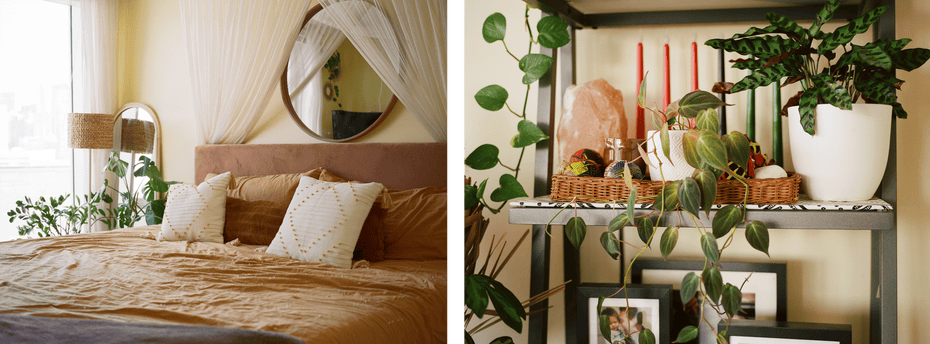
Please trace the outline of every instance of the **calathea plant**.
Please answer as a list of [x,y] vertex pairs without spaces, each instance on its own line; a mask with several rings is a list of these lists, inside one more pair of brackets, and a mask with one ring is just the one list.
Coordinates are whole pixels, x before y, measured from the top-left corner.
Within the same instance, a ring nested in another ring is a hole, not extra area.
[[[696,169],[692,176],[678,181],[666,182],[660,193],[649,200],[654,204],[650,213],[636,216],[633,205],[647,197],[638,197],[629,172],[624,173],[625,182],[631,191],[627,198],[625,211],[610,221],[607,230],[601,234],[600,241],[605,251],[616,260],[624,244],[639,251],[633,255],[630,265],[657,240],[662,257],[668,258],[678,243],[680,226],[669,226],[660,233],[657,227],[667,217],[677,212],[677,219],[690,218],[694,228],[700,232],[700,246],[704,254],[705,266],[701,274],[689,273],[682,279],[681,292],[682,304],[687,304],[697,294],[701,296],[702,308],[706,304],[713,308],[726,324],[740,311],[741,295],[740,287],[723,282],[720,271],[720,258],[723,252],[735,239],[735,227],[746,224],[745,238],[752,247],[768,255],[769,243],[768,228],[760,221],[746,221],[745,200],[739,205],[727,205],[718,210],[709,224],[700,219],[701,211],[708,217],[716,196],[718,177],[725,172],[746,185],[743,177],[731,169],[728,164],[731,160],[744,169],[749,160],[750,152],[749,141],[743,134],[735,131],[722,137],[718,135],[719,122],[715,108],[725,104],[710,93],[703,91],[691,92],[663,111],[645,106],[645,80],[637,100],[641,107],[650,110],[653,123],[661,137],[662,151],[643,152],[642,156],[648,164],[656,163],[648,156],[669,155],[670,150],[667,129],[671,126],[688,130],[682,144],[687,163]],[[566,237],[577,248],[581,246],[587,231],[583,218],[575,216],[569,219],[565,227]],[[639,237],[645,245],[641,246],[620,240],[613,234],[627,226],[635,226]],[[698,334],[698,326],[687,326],[679,332],[674,342],[682,343],[694,340]],[[655,344],[655,334],[646,327],[639,333],[638,344]],[[610,342],[610,323],[606,314],[599,318],[600,334]],[[623,282],[624,286],[629,282],[631,269],[627,267]],[[717,334],[719,343],[725,343],[725,331]],[[599,315],[605,296],[601,296],[598,305]],[[690,119],[695,119],[695,127],[685,123]],[[711,323],[703,315],[699,321]]]
[[[482,144],[466,157],[465,164],[476,170],[487,170],[499,166],[507,170],[498,179],[499,187],[490,192],[489,197],[486,191],[488,179],[483,180],[476,186],[466,182],[465,189],[465,206],[470,218],[472,214],[480,215],[484,206],[496,215],[511,199],[529,196],[517,179],[526,148],[549,138],[535,123],[527,119],[526,110],[531,85],[543,76],[551,67],[553,59],[549,56],[532,52],[534,44],[553,49],[566,45],[570,40],[566,22],[557,16],[544,16],[536,25],[536,37],[529,20],[530,6],[526,6],[524,25],[529,34],[528,53],[521,58],[514,55],[503,40],[506,32],[506,20],[503,14],[495,13],[487,17],[483,24],[482,31],[484,40],[489,43],[500,42],[524,75],[521,82],[527,86],[522,111],[517,112],[508,104],[509,94],[501,85],[490,85],[479,90],[475,95],[475,100],[484,110],[497,111],[505,108],[518,119],[516,124],[517,134],[509,141],[512,148],[520,149],[520,157],[515,164],[504,164],[499,158],[500,149],[494,144]],[[477,248],[487,224],[482,225],[471,225],[466,227],[466,246],[469,250],[466,255],[465,300],[467,308],[465,316],[466,328],[474,315],[479,319],[491,314],[519,333],[527,314],[525,308],[550,296],[562,286],[557,287],[522,303],[501,283],[494,279],[504,264],[487,269],[487,261],[483,267],[476,271]],[[486,321],[465,332],[465,343],[474,343],[471,335],[490,326],[493,322]],[[495,344],[513,343],[512,338],[505,336],[493,340]],[[489,302],[495,307],[493,311],[487,309]],[[500,202],[495,208],[490,202]],[[500,127],[495,124],[488,127]]]
[[768,85],[778,80],[786,79],[785,85],[800,82],[803,90],[790,98],[781,112],[784,116],[788,107],[799,105],[799,112],[802,126],[807,133],[814,135],[815,107],[819,104],[829,104],[848,111],[861,96],[866,102],[891,105],[897,118],[906,118],[907,114],[897,100],[896,91],[904,81],[895,78],[894,69],[910,71],[923,65],[930,57],[930,50],[920,48],[912,49],[902,49],[912,40],[908,39],[875,41],[861,46],[850,43],[856,35],[866,32],[887,10],[887,6],[881,6],[867,12],[832,32],[824,32],[821,26],[831,20],[841,1],[837,0],[828,0],[809,28],[804,28],[792,20],[780,14],[768,12],[764,16],[771,24],[763,28],[752,27],[744,33],[735,35],[728,39],[709,39],[705,44],[714,48],[737,53],[749,57],[734,61],[733,67],[750,71],[750,74],[735,84],[719,83],[714,88],[715,92],[732,93]]

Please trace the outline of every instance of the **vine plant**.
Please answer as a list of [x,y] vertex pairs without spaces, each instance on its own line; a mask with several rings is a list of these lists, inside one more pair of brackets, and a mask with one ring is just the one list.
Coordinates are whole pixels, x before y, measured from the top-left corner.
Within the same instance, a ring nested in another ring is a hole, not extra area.
[[[536,23],[536,36],[529,19],[531,6],[527,5],[523,23],[529,35],[527,53],[520,59],[507,46],[504,38],[506,31],[506,19],[502,13],[490,14],[483,23],[482,36],[487,43],[501,42],[505,51],[513,58],[524,75],[521,81],[526,87],[522,110],[518,113],[508,104],[509,94],[501,85],[489,85],[478,91],[474,97],[479,106],[490,111],[498,111],[506,107],[509,113],[518,118],[516,135],[509,141],[512,147],[521,150],[516,164],[504,164],[499,157],[500,149],[493,144],[482,144],[466,157],[465,164],[476,170],[489,170],[499,165],[508,171],[499,176],[499,186],[486,196],[487,178],[477,185],[465,185],[465,210],[482,206],[494,214],[499,213],[510,199],[528,196],[524,188],[517,180],[526,148],[550,138],[534,122],[527,120],[526,109],[531,85],[541,78],[551,67],[554,58],[545,55],[532,52],[535,44],[553,50],[569,43],[568,23],[556,15],[544,17]],[[522,332],[522,325],[527,315],[524,308],[552,294],[551,290],[522,304],[505,286],[493,278],[497,274],[483,275],[482,270],[477,273],[467,274],[465,281],[466,326],[473,315],[481,318],[488,314],[496,315],[507,325],[518,333]],[[472,334],[488,327],[480,325],[465,332],[465,342],[473,344]],[[513,343],[512,337],[502,336],[491,342],[497,344]],[[494,306],[494,312],[486,309],[490,301]],[[500,202],[495,208],[491,202]]]
[[[743,134],[735,131],[722,137],[717,134],[719,125],[715,108],[725,104],[712,94],[704,91],[693,91],[663,111],[645,105],[645,79],[637,101],[640,106],[649,110],[662,144],[661,153],[668,157],[670,153],[668,128],[675,125],[688,130],[682,142],[686,162],[696,169],[692,176],[678,181],[666,182],[658,196],[638,197],[629,172],[624,173],[626,184],[631,191],[627,198],[625,211],[611,220],[607,229],[600,237],[600,242],[606,252],[614,259],[618,259],[622,245],[627,245],[638,250],[630,262],[630,266],[646,250],[650,248],[658,233],[656,226],[676,211],[680,224],[682,218],[690,218],[693,225],[700,233],[700,246],[704,254],[704,268],[700,275],[689,273],[681,280],[681,303],[686,304],[698,293],[702,299],[702,306],[709,305],[728,326],[734,314],[740,312],[741,288],[728,283],[724,284],[720,271],[722,251],[733,243],[736,226],[746,223],[745,238],[752,247],[768,255],[769,236],[767,227],[760,221],[747,222],[745,208],[748,190],[744,178],[730,169],[728,162],[732,161],[744,169],[749,159],[749,142]],[[716,196],[717,180],[725,172],[746,186],[744,201],[739,205],[727,205],[718,210],[710,224],[699,219],[702,210],[708,218]],[[577,249],[582,245],[587,229],[582,217],[570,217],[565,227],[565,236]],[[658,238],[660,252],[666,260],[677,245],[680,227],[668,226]],[[620,240],[613,234],[626,226],[635,226],[644,246]],[[678,333],[675,343],[689,342],[698,336],[698,326],[687,326]],[[634,213],[635,202],[650,198],[654,204],[651,213],[638,216]],[[656,338],[651,329],[645,328],[639,333],[638,344],[655,344]],[[610,323],[607,315],[600,315],[599,320],[600,334],[610,342]],[[642,158],[649,164],[662,169],[662,163],[649,158],[649,153],[658,158],[659,151],[643,152]],[[627,268],[620,294],[629,282],[631,269]],[[725,331],[717,334],[717,343],[726,344]],[[677,120],[678,116],[695,120],[695,126],[685,125],[686,120]],[[598,305],[599,315],[605,296],[601,296]],[[632,337],[626,337],[624,343],[632,343]],[[710,324],[710,320],[702,316],[700,320]],[[718,239],[723,239],[722,246],[718,245]]]

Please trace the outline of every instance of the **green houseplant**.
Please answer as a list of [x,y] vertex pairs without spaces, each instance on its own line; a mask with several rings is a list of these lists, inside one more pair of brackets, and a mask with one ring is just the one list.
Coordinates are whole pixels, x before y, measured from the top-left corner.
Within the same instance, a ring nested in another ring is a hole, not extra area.
[[[169,185],[177,182],[165,182],[161,173],[152,160],[145,156],[140,156],[139,161],[130,168],[129,163],[118,158],[120,153],[113,151],[104,169],[115,174],[123,185],[120,189],[113,186],[105,179],[101,189],[84,196],[75,198],[72,205],[65,202],[71,195],[45,198],[41,197],[35,201],[28,197],[16,202],[16,207],[7,213],[11,223],[18,219],[26,222],[17,228],[20,235],[27,235],[35,233],[40,237],[46,237],[79,233],[82,224],[93,225],[98,222],[104,223],[109,230],[131,226],[144,218],[149,225],[161,223],[165,207],[166,199],[157,199],[157,194],[167,192]],[[148,178],[141,188],[133,189],[128,177],[130,171],[134,177]],[[119,195],[119,201],[115,206],[99,207],[100,204],[112,205],[114,200],[107,191],[116,191]]]
[[[522,325],[527,315],[527,308],[561,290],[564,284],[521,303],[506,287],[494,279],[526,236],[527,231],[499,266],[496,262],[489,270],[488,262],[501,241],[496,246],[492,239],[491,251],[482,268],[477,265],[478,251],[489,221],[483,218],[482,211],[486,208],[493,214],[500,212],[510,199],[529,196],[517,179],[526,148],[549,138],[534,122],[527,120],[526,109],[531,85],[543,76],[551,67],[553,60],[550,56],[531,52],[535,44],[554,49],[566,45],[570,39],[566,22],[557,16],[546,16],[537,22],[535,35],[529,17],[531,7],[527,6],[524,17],[524,25],[529,34],[528,52],[520,59],[508,48],[504,40],[507,27],[504,14],[495,13],[487,17],[483,24],[482,35],[485,41],[490,44],[500,41],[504,48],[524,74],[521,82],[527,86],[522,111],[518,113],[508,104],[509,94],[505,88],[499,85],[489,85],[478,91],[474,97],[479,106],[488,111],[497,111],[505,108],[518,118],[516,135],[509,141],[512,147],[520,150],[520,157],[515,164],[509,163],[505,165],[499,158],[500,149],[494,144],[483,144],[476,148],[465,159],[466,166],[478,170],[487,170],[500,166],[508,171],[498,177],[499,187],[487,194],[488,178],[473,186],[468,178],[465,183],[466,237],[465,318],[465,343],[475,343],[471,336],[498,321],[502,321],[516,332],[522,332]],[[469,322],[473,317],[485,318],[489,315],[497,319],[488,319],[469,330]],[[507,335],[493,340],[494,344],[513,343],[513,339]],[[504,248],[500,247],[497,262],[503,255]],[[494,310],[488,310],[489,301],[494,306]],[[492,207],[492,202],[500,203]]]
[[[668,164],[659,157],[669,158],[672,145],[668,132],[671,127],[686,131],[680,144],[687,164],[694,168],[694,172],[683,179],[666,183],[659,194],[648,200],[653,203],[652,212],[637,216],[634,211],[634,204],[647,198],[638,196],[628,171],[623,175],[631,194],[626,198],[626,210],[611,220],[606,231],[601,234],[599,240],[605,251],[614,259],[618,259],[623,245],[630,246],[637,251],[631,260],[630,265],[657,240],[662,257],[668,258],[678,243],[680,226],[667,226],[660,235],[657,225],[677,211],[677,218],[689,218],[694,228],[700,232],[700,246],[704,255],[705,266],[701,274],[689,273],[683,278],[681,292],[682,303],[687,304],[696,294],[701,296],[701,302],[712,307],[726,324],[740,311],[741,288],[723,281],[720,272],[720,258],[726,248],[733,243],[737,225],[746,225],[745,238],[751,247],[768,255],[770,233],[763,222],[746,220],[745,199],[748,194],[748,185],[742,204],[725,206],[717,211],[710,224],[705,223],[699,218],[702,210],[708,217],[716,196],[718,178],[725,173],[746,185],[743,177],[731,169],[730,161],[744,169],[749,160],[750,144],[745,135],[735,131],[722,137],[718,135],[719,125],[716,108],[725,104],[707,91],[697,91],[690,93],[663,110],[645,106],[645,80],[640,87],[639,105],[650,111],[654,126],[660,129],[652,135],[659,137],[660,147],[646,151],[641,150],[641,157],[663,177],[663,166]],[[565,234],[574,247],[580,248],[588,229],[582,217],[570,217],[565,227]],[[643,246],[620,240],[613,234],[628,226],[635,226]],[[673,333],[674,343],[692,342],[698,335],[698,326],[686,326],[677,335]],[[638,344],[655,343],[657,339],[651,329],[646,328],[639,334]],[[602,315],[599,320],[600,335],[610,341],[609,317]],[[623,281],[624,288],[618,291],[620,295],[629,281],[631,268],[627,268]],[[717,334],[718,342],[725,343],[725,331]],[[605,296],[601,296],[598,305],[599,315]],[[703,315],[699,321],[710,323]],[[723,245],[718,245],[718,239],[723,239]]]
[[[856,35],[866,32],[887,10],[886,6],[876,7],[830,33],[822,30],[824,24],[830,21],[840,4],[840,0],[828,0],[812,25],[806,29],[781,14],[765,13],[770,25],[763,28],[753,28],[727,39],[712,39],[705,43],[711,47],[747,56],[734,62],[733,67],[749,71],[749,75],[734,84],[717,84],[715,91],[732,93],[764,86],[784,80],[784,84],[800,83],[802,89],[785,103],[781,114],[788,116],[791,154],[795,169],[802,177],[804,190],[811,198],[819,200],[854,201],[871,198],[880,183],[886,164],[890,142],[891,116],[906,118],[907,114],[897,99],[897,91],[903,82],[895,76],[895,69],[910,71],[923,65],[930,57],[930,50],[920,48],[904,49],[910,39],[880,40],[861,45],[851,43]],[[860,159],[868,156],[872,161],[862,165]],[[861,100],[868,104],[854,104]]]

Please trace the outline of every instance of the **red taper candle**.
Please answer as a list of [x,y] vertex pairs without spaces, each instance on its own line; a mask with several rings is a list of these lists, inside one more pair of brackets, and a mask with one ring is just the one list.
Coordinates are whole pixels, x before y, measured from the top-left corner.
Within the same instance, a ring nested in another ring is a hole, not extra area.
[[[637,45],[637,82],[636,86],[637,94],[637,99],[640,95],[640,88],[643,78],[643,55],[642,36],[640,35],[638,44]],[[645,128],[644,109],[637,103],[636,108],[636,139],[646,139]]]
[[[668,37],[666,37],[664,47],[664,79],[663,102],[663,110],[669,106],[670,102],[670,53],[668,41]],[[658,130],[659,128],[655,128]]]

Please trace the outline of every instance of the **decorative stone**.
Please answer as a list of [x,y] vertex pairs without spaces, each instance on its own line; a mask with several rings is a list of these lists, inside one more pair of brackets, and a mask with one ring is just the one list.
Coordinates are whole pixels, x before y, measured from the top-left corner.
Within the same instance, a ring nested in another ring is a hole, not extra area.
[[619,179],[624,177],[624,167],[629,165],[630,172],[632,178],[637,179],[645,179],[641,169],[635,164],[631,164],[626,161],[620,160],[611,163],[605,170],[604,177],[607,178],[612,178]]
[[558,141],[559,159],[565,159],[576,150],[588,147],[603,147],[606,138],[628,137],[628,122],[623,105],[623,97],[621,92],[602,79],[598,79],[582,85],[572,85],[566,91],[563,97],[563,109],[556,136]]
[[768,166],[759,167],[755,172],[755,178],[759,179],[786,178],[788,176],[785,170],[781,167],[777,165],[772,165]]
[[558,174],[571,176],[575,176],[574,172],[571,170],[570,163],[564,160],[562,160],[559,169]]
[[590,160],[580,161],[573,162],[569,164],[569,169],[573,175],[583,177],[593,177],[601,175],[601,169]]
[[[604,161],[598,153],[589,149],[580,149],[573,154],[569,160],[571,169],[572,169],[576,176],[600,176],[602,173],[604,165]],[[580,166],[584,166],[583,171],[579,170]],[[580,162],[584,164],[576,164]]]

